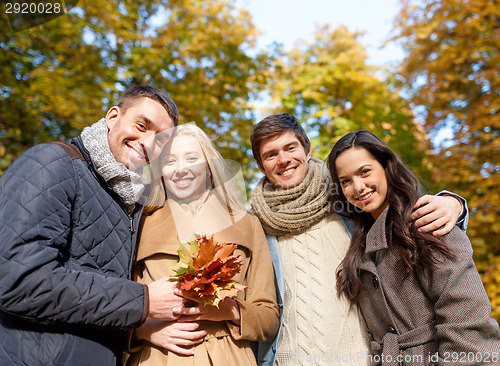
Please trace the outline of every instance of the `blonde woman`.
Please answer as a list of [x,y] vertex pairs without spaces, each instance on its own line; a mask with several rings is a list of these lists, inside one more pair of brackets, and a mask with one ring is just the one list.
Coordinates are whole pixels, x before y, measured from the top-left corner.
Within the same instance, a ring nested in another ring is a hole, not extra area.
[[241,270],[234,280],[249,287],[234,299],[225,298],[217,307],[194,303],[193,308],[201,311],[200,315],[184,315],[174,322],[162,322],[149,319],[133,333],[128,365],[257,365],[247,340],[261,341],[274,337],[278,327],[278,309],[276,304],[273,269],[264,233],[257,218],[247,213],[237,196],[234,181],[226,164],[212,143],[201,129],[191,124],[177,127],[171,140],[163,152],[153,172],[162,174],[153,174],[152,194],[147,204],[140,227],[137,260],[134,269],[134,280],[146,284],[175,272],[169,267],[178,261],[177,250],[182,242],[190,241],[195,234],[213,235],[216,241],[237,243],[235,254],[239,255],[242,262]]

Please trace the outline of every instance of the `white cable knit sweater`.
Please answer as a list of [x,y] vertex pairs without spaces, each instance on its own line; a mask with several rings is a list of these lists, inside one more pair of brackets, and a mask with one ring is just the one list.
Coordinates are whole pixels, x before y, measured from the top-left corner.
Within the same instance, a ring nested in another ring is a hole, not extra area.
[[331,214],[302,234],[277,237],[283,265],[285,282],[284,315],[284,323],[278,346],[276,364],[280,366],[297,365],[369,365],[367,356],[369,352],[366,328],[357,306],[353,305],[344,297],[338,299],[336,291],[336,270],[345,255],[350,243],[348,235],[337,214]]

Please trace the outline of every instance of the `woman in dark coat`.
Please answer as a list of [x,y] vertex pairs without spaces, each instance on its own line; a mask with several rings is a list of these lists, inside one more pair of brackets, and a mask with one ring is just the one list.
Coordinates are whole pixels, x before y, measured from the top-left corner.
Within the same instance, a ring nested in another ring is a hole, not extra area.
[[456,227],[447,235],[441,238],[419,232],[410,221],[412,209],[420,194],[419,182],[405,166],[396,154],[371,132],[360,130],[346,135],[337,142],[329,155],[329,167],[334,182],[340,187],[334,195],[335,202],[344,206],[356,222],[349,250],[337,273],[337,291],[359,305],[367,324],[371,340],[371,365],[500,365],[500,332],[498,324],[491,316],[491,305],[472,258],[472,247],[466,235]]

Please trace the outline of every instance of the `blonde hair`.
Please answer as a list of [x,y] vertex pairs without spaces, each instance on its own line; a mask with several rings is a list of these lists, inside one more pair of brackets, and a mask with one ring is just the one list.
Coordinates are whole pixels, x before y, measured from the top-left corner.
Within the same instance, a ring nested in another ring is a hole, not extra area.
[[[206,159],[210,176],[210,181],[211,187],[219,196],[227,206],[228,210],[232,214],[235,209],[245,209],[238,198],[235,184],[230,171],[225,161],[205,132],[194,124],[184,124],[174,128],[169,144],[178,136],[190,136],[195,138],[200,143],[201,149]],[[165,205],[167,198],[166,186],[161,173],[161,163],[163,154],[166,150],[165,147],[162,153],[151,165],[151,192],[145,204],[144,212],[149,213]]]

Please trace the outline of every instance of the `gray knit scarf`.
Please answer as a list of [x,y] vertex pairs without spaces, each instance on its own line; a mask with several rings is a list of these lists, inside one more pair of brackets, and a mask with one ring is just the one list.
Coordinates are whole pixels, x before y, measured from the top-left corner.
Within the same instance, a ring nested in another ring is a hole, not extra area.
[[92,160],[98,172],[106,181],[110,186],[123,200],[126,206],[126,210],[130,215],[133,211],[136,203],[144,190],[144,185],[141,180],[141,175],[128,169],[121,163],[117,162],[110,149],[108,139],[108,128],[104,118],[89,127],[85,127],[80,135],[85,147],[89,152]]
[[280,236],[290,234],[298,234],[303,232],[323,219],[330,209],[329,196],[332,187],[332,183],[330,175],[324,163],[319,159],[312,157],[309,162],[308,172],[305,178],[298,186],[288,189],[284,189],[274,188],[267,178],[263,177],[259,182],[252,194],[251,199],[251,204],[253,210],[260,220],[265,232],[270,235],[275,235]]

